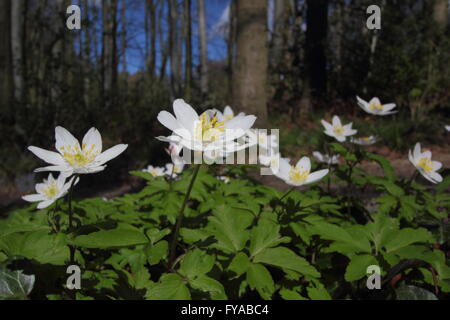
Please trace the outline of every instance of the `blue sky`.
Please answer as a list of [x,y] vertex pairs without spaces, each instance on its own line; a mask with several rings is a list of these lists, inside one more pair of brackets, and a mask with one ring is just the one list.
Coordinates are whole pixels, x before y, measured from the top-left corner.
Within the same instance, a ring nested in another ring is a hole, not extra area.
[[[144,1],[134,1],[134,3],[130,2],[127,11],[127,18],[129,26],[128,42],[127,61],[127,67],[129,74],[143,69],[144,65],[145,48],[144,25]],[[206,19],[208,36],[208,58],[214,60],[219,60],[226,57],[226,45],[224,37],[212,31],[214,27],[220,19],[229,3],[229,0],[205,0]],[[194,64],[198,64],[199,56],[198,34],[197,1],[192,0],[192,17],[193,25],[192,29],[193,43],[193,56]],[[164,38],[168,35],[168,29],[165,18],[167,15],[165,12],[162,27],[164,31]],[[162,46],[157,39],[157,49],[158,53],[157,60],[158,65],[161,59],[161,52]],[[167,66],[169,71],[170,66],[169,63]],[[118,68],[122,71],[122,65]]]

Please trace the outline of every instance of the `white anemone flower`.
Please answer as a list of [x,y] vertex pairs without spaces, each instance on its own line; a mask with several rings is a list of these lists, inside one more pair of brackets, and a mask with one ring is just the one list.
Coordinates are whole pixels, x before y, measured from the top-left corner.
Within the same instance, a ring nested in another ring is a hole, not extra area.
[[52,165],[45,167],[36,169],[35,172],[48,171],[61,171],[67,178],[73,174],[82,174],[95,173],[104,170],[106,166],[105,163],[121,154],[127,148],[127,144],[119,144],[102,152],[102,141],[100,133],[96,128],[92,128],[86,133],[80,146],[79,141],[68,131],[64,128],[59,126],[55,128],[56,149],[59,153],[53,151],[49,151],[35,146],[29,146],[28,149],[38,157]]
[[390,111],[396,107],[395,103],[384,104],[384,106],[377,97],[372,98],[368,103],[364,100],[357,96],[358,105],[365,111],[370,114],[382,116],[396,113],[398,111]]
[[234,140],[246,135],[247,130],[251,128],[257,118],[252,115],[239,115],[227,121],[220,121],[217,117],[217,111],[213,110],[207,110],[199,116],[195,110],[182,99],[176,99],[173,104],[173,109],[175,116],[166,111],[161,111],[157,117],[160,123],[172,131],[172,135],[167,137],[158,137],[159,140],[169,142],[181,144],[182,146],[195,151],[202,151],[216,149],[236,150],[238,146]]
[[450,125],[446,125],[448,126],[445,126],[445,129],[448,131],[450,131]]
[[218,176],[217,178],[222,181],[226,184],[228,184],[231,180],[231,178],[227,176]]
[[[219,121],[227,121],[233,119],[235,116],[234,112],[230,106],[226,106],[224,109],[223,113],[218,112]],[[245,113],[241,112],[236,115],[238,116],[245,116]]]
[[332,124],[329,123],[324,120],[320,120],[325,129],[324,133],[334,138],[340,142],[344,142],[345,141],[347,136],[351,136],[357,133],[357,130],[353,129],[352,128],[352,123],[350,123],[346,125],[342,125],[340,118],[336,115],[332,117]]
[[[54,178],[51,173],[50,173],[47,179],[44,179],[42,183],[38,183],[35,187],[37,194],[26,195],[21,198],[24,200],[30,202],[40,202],[37,206],[38,209],[43,209],[49,206],[53,203],[60,198],[64,197],[67,193],[75,177],[72,177],[66,184],[66,175],[60,174],[56,180]],[[75,183],[74,184],[78,183],[79,179],[77,176]]]
[[435,171],[439,170],[442,166],[442,163],[437,161],[431,161],[432,152],[430,151],[421,152],[421,148],[420,143],[416,143],[413,152],[409,151],[409,159],[410,161],[426,179],[433,183],[437,183],[442,182],[443,178],[440,174]]
[[338,164],[339,162],[339,155],[333,155],[323,154],[318,151],[314,151],[313,154],[313,155],[316,159],[318,162],[323,163],[330,165]]
[[279,152],[266,155],[262,154],[258,157],[260,164],[264,166],[268,166],[271,170],[273,174],[277,174],[279,170],[280,164],[280,160],[282,159],[289,162],[289,158],[282,158]]
[[150,165],[149,166],[141,171],[149,173],[154,177],[157,177],[166,175],[166,172],[164,168],[162,167],[158,167]]
[[166,169],[165,174],[174,177],[178,176],[177,175],[182,173],[185,165],[184,161],[178,162],[179,161],[172,163],[167,163],[165,166]]
[[379,137],[371,135],[372,136],[368,136],[356,138],[351,138],[351,140],[350,141],[355,144],[365,146],[375,144],[378,140],[379,142]]
[[279,172],[275,175],[285,181],[288,184],[294,186],[300,186],[312,183],[318,181],[328,174],[329,170],[325,169],[317,171],[311,173],[311,163],[309,157],[302,157],[295,166],[290,166],[288,159],[280,159],[280,163]]

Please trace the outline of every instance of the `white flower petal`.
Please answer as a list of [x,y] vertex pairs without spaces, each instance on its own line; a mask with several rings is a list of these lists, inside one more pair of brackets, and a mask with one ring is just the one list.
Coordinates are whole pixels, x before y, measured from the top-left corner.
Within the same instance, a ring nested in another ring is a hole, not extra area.
[[62,153],[62,147],[67,146],[71,146],[76,148],[80,148],[78,140],[67,130],[61,126],[57,126],[55,129],[55,134],[56,142],[55,146],[58,151]]
[[178,121],[173,115],[166,111],[162,111],[158,114],[157,118],[160,123],[172,131],[174,131],[180,128],[180,125]]
[[29,146],[28,149],[30,151],[38,157],[48,163],[55,165],[64,165],[65,161],[60,154],[56,152],[50,151],[37,147],[33,146]]
[[305,184],[313,183],[321,179],[328,174],[329,170],[330,169],[324,169],[322,170],[316,171],[310,174],[307,179],[306,178]]
[[90,146],[94,146],[95,147],[91,150],[94,152],[101,153],[102,149],[102,139],[99,131],[95,128],[94,127],[90,129],[89,130],[85,135],[82,142],[82,145],[87,147],[89,151],[90,150]]
[[127,144],[119,144],[115,146],[110,148],[103,152],[95,158],[96,165],[100,166],[124,152],[128,146]]
[[176,118],[181,125],[185,128],[192,132],[194,131],[194,121],[199,119],[199,117],[196,111],[188,104],[182,99],[176,99],[173,104],[173,110]]
[[45,200],[45,197],[41,194],[32,194],[30,195],[26,195],[21,198],[24,200],[30,202],[36,202]]
[[47,200],[40,202],[37,206],[38,209],[42,209],[46,208],[52,204],[55,200]]

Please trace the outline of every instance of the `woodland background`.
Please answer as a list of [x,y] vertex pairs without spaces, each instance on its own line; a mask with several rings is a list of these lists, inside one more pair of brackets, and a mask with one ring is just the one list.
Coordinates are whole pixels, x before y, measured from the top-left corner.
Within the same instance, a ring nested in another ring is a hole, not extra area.
[[[29,189],[34,176],[24,175],[38,165],[38,160],[25,149],[31,144],[50,149],[54,143],[54,127],[61,124],[80,138],[92,125],[100,129],[106,146],[121,142],[130,144],[127,152],[109,165],[115,169],[85,179],[84,185],[91,187],[108,184],[121,184],[127,179],[129,171],[141,168],[150,163],[163,163],[168,160],[163,150],[165,145],[153,138],[166,132],[156,119],[157,112],[170,109],[174,98],[183,98],[199,112],[209,107],[222,108],[229,104],[236,110],[257,115],[259,128],[281,128],[281,152],[296,153],[323,134],[317,119],[337,114],[349,120],[376,127],[385,147],[400,152],[401,156],[418,141],[448,150],[448,136],[442,126],[450,123],[450,55],[449,4],[448,0],[220,0],[1,0],[0,5],[0,186],[0,203],[6,205]],[[367,100],[376,95],[384,102],[396,102],[400,111],[397,115],[374,122],[356,106],[356,94]],[[72,4],[80,5],[82,13],[82,30],[68,30],[66,8]],[[381,30],[368,30],[366,8],[374,3],[382,8]]]

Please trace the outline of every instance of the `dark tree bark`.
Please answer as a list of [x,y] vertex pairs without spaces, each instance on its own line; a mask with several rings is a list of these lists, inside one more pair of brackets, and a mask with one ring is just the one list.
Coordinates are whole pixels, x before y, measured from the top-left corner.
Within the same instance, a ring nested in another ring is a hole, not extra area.
[[117,28],[117,22],[116,18],[117,10],[117,0],[103,0],[103,39],[102,54],[103,76],[103,94],[104,104],[106,108],[112,107],[113,95],[116,91],[117,83],[117,44],[116,40]]
[[12,61],[12,70],[14,86],[14,97],[16,101],[21,102],[23,101],[24,93],[24,52],[23,48],[24,42],[24,12],[25,4],[24,0],[15,0],[11,2],[11,39]]
[[200,85],[202,96],[205,97],[207,93],[208,89],[208,82],[207,49],[207,43],[206,28],[205,9],[205,5],[204,0],[198,0],[198,8],[199,30],[199,38],[200,66]]
[[191,0],[185,0],[184,3],[185,29],[186,33],[185,46],[185,85],[184,96],[187,101],[191,101],[192,71],[192,36],[191,13]]
[[257,115],[256,127],[265,127],[267,122],[267,103],[266,90],[268,57],[267,36],[267,2],[259,0],[247,0],[245,1],[237,1],[237,49],[235,69],[233,71],[233,95],[234,107],[247,113]]
[[0,112],[4,115],[8,115],[7,109],[9,109],[11,100],[13,86],[12,82],[11,53],[11,19],[10,21],[11,4],[10,0],[0,1]]
[[440,29],[444,29],[447,25],[448,21],[448,0],[434,0],[433,11],[433,18],[436,24]]
[[[326,53],[326,47],[328,20],[328,0],[307,0],[307,15],[306,20],[307,24],[305,49],[306,49],[305,55],[306,63],[305,86],[304,91],[311,91],[303,94],[310,95],[314,101],[320,100],[326,92],[327,88]],[[302,106],[302,108],[309,109],[303,111],[311,111],[311,105],[307,106]]]

